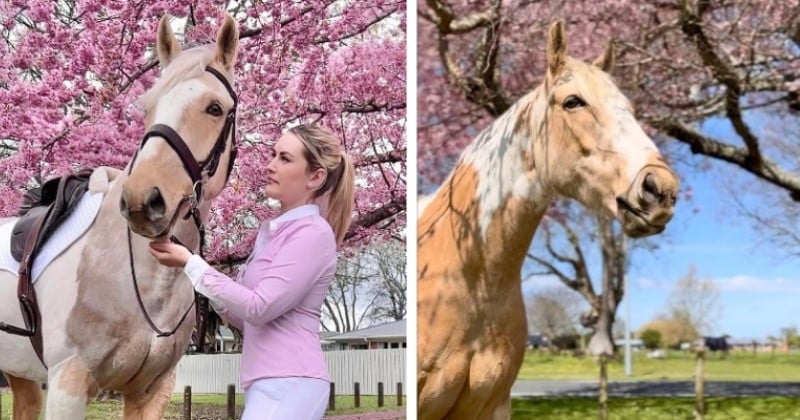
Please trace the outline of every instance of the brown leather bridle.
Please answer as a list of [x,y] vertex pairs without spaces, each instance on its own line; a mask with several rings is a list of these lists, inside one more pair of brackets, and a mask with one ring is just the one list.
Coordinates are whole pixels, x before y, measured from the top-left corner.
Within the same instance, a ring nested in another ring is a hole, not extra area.
[[[199,252],[202,257],[205,244],[205,227],[200,217],[199,204],[202,199],[204,179],[209,179],[214,176],[219,166],[219,162],[227,144],[227,138],[231,137],[231,154],[228,165],[225,184],[229,179],[237,153],[235,134],[235,123],[238,98],[230,84],[221,72],[207,65],[205,70],[215,76],[225,87],[234,102],[233,106],[228,112],[225,118],[225,122],[213,148],[205,159],[199,162],[195,158],[182,138],[175,130],[165,124],[155,124],[146,132],[139,148],[134,156],[129,168],[128,175],[130,174],[139,152],[151,137],[162,137],[179,157],[185,169],[192,181],[192,193],[181,200],[176,209],[176,214],[183,207],[185,202],[189,201],[190,207],[183,219],[187,219],[191,216],[197,228],[200,238]],[[128,240],[129,260],[134,288],[138,304],[148,324],[158,337],[168,337],[174,334],[180,327],[195,303],[195,299],[183,314],[178,323],[172,330],[164,331],[158,328],[148,313],[142,300],[137,281],[133,259],[130,227],[127,228]],[[182,245],[173,235],[170,240]],[[202,343],[202,339],[198,336],[198,340]]]

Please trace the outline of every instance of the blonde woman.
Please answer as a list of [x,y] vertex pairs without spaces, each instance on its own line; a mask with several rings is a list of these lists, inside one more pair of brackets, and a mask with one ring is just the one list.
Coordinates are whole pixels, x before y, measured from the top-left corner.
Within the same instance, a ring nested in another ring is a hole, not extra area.
[[321,306],[336,269],[337,247],[343,239],[351,220],[354,189],[354,169],[350,159],[342,150],[338,139],[328,130],[316,125],[303,125],[291,129],[280,137],[274,147],[273,156],[266,169],[266,195],[281,202],[280,214],[260,227],[252,255],[235,280],[211,268],[208,263],[182,246],[165,241],[152,241],[150,247],[151,253],[161,264],[171,267],[182,267],[197,291],[210,299],[221,317],[244,332],[240,378],[246,392],[243,420],[268,419],[319,419],[324,415],[329,393],[329,377],[318,334]]

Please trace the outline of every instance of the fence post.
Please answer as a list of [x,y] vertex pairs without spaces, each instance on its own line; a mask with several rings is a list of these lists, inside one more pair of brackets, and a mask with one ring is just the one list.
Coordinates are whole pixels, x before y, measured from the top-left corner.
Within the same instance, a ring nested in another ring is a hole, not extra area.
[[403,403],[402,384],[403,383],[399,382],[397,384],[397,405],[402,407]]
[[599,386],[598,399],[599,405],[598,410],[598,418],[601,420],[608,420],[608,382],[607,367],[608,359],[606,354],[602,353],[599,358],[600,369]]
[[191,420],[191,386],[187,385],[184,391],[184,401],[183,412],[184,420]]
[[378,407],[383,407],[384,403],[384,389],[383,382],[379,382],[378,385]]
[[701,344],[697,351],[696,358],[695,383],[695,408],[694,412],[696,420],[703,420],[705,414],[704,395],[704,365],[703,367],[705,349],[705,345]]
[[227,418],[230,420],[235,420],[235,384],[229,384],[227,390]]
[[355,381],[354,386],[354,407],[356,408],[360,408],[360,383]]
[[328,406],[330,411],[331,410],[335,410],[335,383],[331,381],[330,385],[329,402]]

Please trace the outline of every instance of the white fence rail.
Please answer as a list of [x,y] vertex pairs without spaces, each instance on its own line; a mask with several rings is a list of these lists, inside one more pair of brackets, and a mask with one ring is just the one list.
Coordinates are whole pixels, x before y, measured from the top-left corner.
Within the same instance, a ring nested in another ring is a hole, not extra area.
[[[382,349],[380,350],[359,350],[329,351],[324,353],[328,366],[331,381],[335,383],[336,395],[349,395],[354,393],[354,383],[359,382],[361,395],[377,395],[378,382],[384,382],[384,394],[391,395],[396,393],[396,383],[403,383],[403,394],[407,393],[405,375],[406,349]],[[240,354],[218,354],[214,355],[186,355],[180,360],[177,369],[175,393],[181,393],[186,385],[191,385],[193,393],[226,393],[228,384],[235,384],[237,393],[243,393],[239,381]]]

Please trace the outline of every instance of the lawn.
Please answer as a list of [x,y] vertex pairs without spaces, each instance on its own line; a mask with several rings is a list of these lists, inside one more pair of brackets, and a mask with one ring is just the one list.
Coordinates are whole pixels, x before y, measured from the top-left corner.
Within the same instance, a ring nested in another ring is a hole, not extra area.
[[[397,406],[397,400],[395,396],[384,396],[384,407],[378,409],[377,396],[365,396],[361,395],[359,409],[354,408],[354,398],[350,396],[336,396],[336,410],[328,410],[327,415],[340,415],[402,410],[405,408]],[[225,418],[226,413],[227,395],[215,395],[200,394],[192,396],[192,418]],[[122,419],[122,404],[120,400],[92,401],[87,411],[86,420],[99,420]],[[183,419],[183,394],[175,394],[164,418],[177,420]],[[9,392],[4,392],[0,399],[2,406],[0,413],[0,419],[11,419],[11,412],[12,400]],[[243,395],[236,395],[237,416],[242,415]]]
[[[706,380],[723,381],[800,381],[800,353],[768,353],[732,352],[724,359],[718,354],[707,354],[704,367]],[[621,353],[616,360],[610,362],[608,372],[610,380],[692,380],[695,368],[695,359],[693,354],[673,351],[664,359],[648,359],[644,352],[635,353],[632,362],[632,376],[625,376],[624,371],[624,364]],[[558,379],[596,380],[599,373],[598,364],[590,357],[578,358],[571,356],[561,356],[535,351],[528,351],[517,379],[539,380]]]
[[[744,397],[742,398],[706,398],[706,420],[750,420],[759,418],[773,420],[796,419],[800,418],[800,406],[796,399],[783,397]],[[609,418],[616,420],[670,420],[693,419],[694,398],[659,398],[652,397],[648,398],[609,398]],[[521,398],[512,400],[512,419],[538,419],[581,420],[597,418],[598,403],[596,399],[575,397],[555,398]]]

